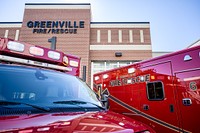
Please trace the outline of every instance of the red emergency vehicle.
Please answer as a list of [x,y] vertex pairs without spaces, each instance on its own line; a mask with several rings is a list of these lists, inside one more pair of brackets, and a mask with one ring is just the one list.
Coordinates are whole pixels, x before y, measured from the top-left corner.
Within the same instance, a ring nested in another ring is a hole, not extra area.
[[147,125],[123,115],[109,111],[103,107],[97,96],[92,89],[88,87],[86,83],[81,80],[77,77],[79,74],[80,58],[62,53],[62,52],[29,44],[8,39],[0,38],[0,132],[15,133],[33,133],[37,132],[66,133],[70,133],[74,132],[81,133],[105,132],[128,133],[154,133],[154,131]]
[[147,124],[153,128],[156,132],[163,133],[183,132],[186,133],[200,133],[200,128],[199,124],[200,122],[200,46],[195,47],[186,49],[166,55],[154,58],[149,60],[143,61],[126,66],[102,72],[95,74],[93,78],[94,82],[94,90],[96,90],[100,96],[104,98],[108,95],[108,102],[105,102],[107,106],[109,102],[110,110],[126,115],[130,117],[138,120]]

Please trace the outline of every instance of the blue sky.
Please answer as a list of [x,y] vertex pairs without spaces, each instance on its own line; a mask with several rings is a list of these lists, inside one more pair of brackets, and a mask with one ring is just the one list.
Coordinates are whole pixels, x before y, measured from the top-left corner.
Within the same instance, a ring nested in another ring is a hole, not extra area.
[[200,39],[200,0],[1,0],[0,17],[0,22],[22,22],[23,18],[25,3],[91,3],[92,21],[95,22],[150,22],[151,39],[153,51],[175,51],[180,50],[185,48],[199,39]]

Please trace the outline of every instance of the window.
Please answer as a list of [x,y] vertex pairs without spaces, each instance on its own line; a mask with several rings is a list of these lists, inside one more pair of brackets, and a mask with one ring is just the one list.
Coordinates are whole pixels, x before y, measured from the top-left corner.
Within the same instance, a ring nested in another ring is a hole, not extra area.
[[140,39],[141,43],[144,43],[144,34],[143,30],[140,30]]
[[19,38],[19,30],[16,30],[15,39],[16,40],[20,39]]
[[163,100],[164,98],[164,91],[162,82],[158,81],[159,82],[153,82],[147,83],[147,91],[148,99],[151,100]]
[[111,69],[119,67],[118,66],[118,62],[112,61],[114,62],[110,61],[112,62],[109,61],[107,62],[106,63],[106,70],[110,70]]
[[122,43],[122,30],[120,30],[118,31],[119,43]]
[[131,30],[129,30],[129,39],[130,43],[133,43],[133,31]]
[[[96,97],[95,93],[88,87],[86,83],[79,79],[79,78],[62,73],[54,71],[43,70],[38,68],[19,67],[17,66],[0,65],[0,100],[6,100],[12,102],[19,102],[31,104],[37,104],[38,106],[61,107],[60,105],[52,105],[53,102],[59,101],[74,100],[78,100],[92,103],[97,104],[101,106],[100,103]],[[88,107],[90,106],[86,105],[84,105]],[[16,108],[14,107],[14,105],[12,109]],[[94,107],[93,105],[90,107]],[[15,107],[18,108],[18,106]]]
[[5,30],[5,33],[4,38],[8,38],[8,36],[9,30]]
[[131,62],[137,62],[135,61],[109,61],[103,62],[105,61],[96,61],[98,62],[93,62],[92,67],[92,72],[95,73],[96,73],[108,70],[119,67],[124,66],[131,64],[133,63]]
[[100,43],[101,38],[101,34],[100,30],[97,30],[97,43]]
[[94,61],[96,62],[92,62],[91,65],[91,86],[93,86],[93,74],[104,71],[119,67],[124,66],[131,64],[133,63],[131,62],[138,62],[136,61]]
[[111,34],[111,30],[108,30],[108,43],[111,43],[111,38],[112,40]]

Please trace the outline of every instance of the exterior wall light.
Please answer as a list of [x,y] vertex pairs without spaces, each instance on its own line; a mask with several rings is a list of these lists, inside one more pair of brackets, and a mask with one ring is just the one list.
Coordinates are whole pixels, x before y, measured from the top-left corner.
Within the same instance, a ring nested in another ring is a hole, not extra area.
[[121,57],[122,56],[122,52],[115,52],[115,57]]

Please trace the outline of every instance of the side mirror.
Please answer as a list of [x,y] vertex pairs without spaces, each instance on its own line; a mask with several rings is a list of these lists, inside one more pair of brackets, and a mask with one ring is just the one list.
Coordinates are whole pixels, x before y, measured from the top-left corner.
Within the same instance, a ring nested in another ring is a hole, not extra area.
[[109,104],[108,95],[103,94],[101,98],[101,102],[102,102],[104,107],[107,109],[109,109],[110,105]]

